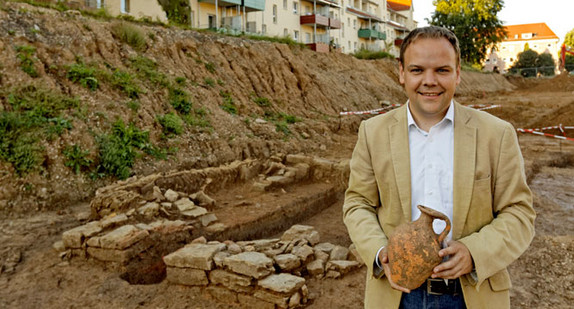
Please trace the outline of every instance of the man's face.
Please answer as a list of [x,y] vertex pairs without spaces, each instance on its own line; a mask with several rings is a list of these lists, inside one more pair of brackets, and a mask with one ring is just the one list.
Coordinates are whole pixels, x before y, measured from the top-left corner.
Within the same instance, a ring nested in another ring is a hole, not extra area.
[[446,38],[436,39],[420,38],[409,45],[405,51],[404,56],[404,63],[400,63],[400,83],[404,85],[410,103],[409,107],[417,124],[424,126],[430,125],[428,128],[442,120],[447,111],[455,92],[456,87],[460,81],[460,68],[457,64],[455,50]]

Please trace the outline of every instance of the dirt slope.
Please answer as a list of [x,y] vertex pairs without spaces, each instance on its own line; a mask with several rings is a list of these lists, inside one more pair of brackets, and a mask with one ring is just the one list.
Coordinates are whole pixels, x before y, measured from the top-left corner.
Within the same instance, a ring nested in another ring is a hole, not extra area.
[[[44,209],[56,209],[90,198],[97,187],[113,181],[113,177],[94,180],[88,177],[89,171],[77,175],[65,165],[64,149],[75,144],[88,150],[93,169],[98,163],[97,136],[109,133],[114,122],[120,119],[150,133],[150,139],[162,149],[178,149],[166,160],[156,160],[147,155],[138,160],[132,170],[131,175],[217,165],[239,159],[267,157],[274,152],[289,153],[323,151],[334,146],[333,133],[352,133],[360,118],[356,117],[341,119],[337,113],[344,110],[367,110],[381,107],[383,103],[402,103],[406,99],[398,82],[396,61],[390,60],[362,61],[344,54],[318,54],[306,49],[281,44],[243,39],[143,24],[129,24],[142,34],[144,43],[134,48],[112,33],[114,28],[125,26],[125,21],[97,19],[71,11],[62,12],[21,3],[3,2],[0,7],[0,110],[11,111],[10,95],[28,92],[30,88],[79,99],[80,106],[64,111],[71,124],[61,135],[39,141],[42,150],[39,165],[33,172],[16,177],[12,165],[3,161],[0,179],[0,210],[10,210],[11,214]],[[208,128],[188,124],[179,136],[164,139],[158,117],[170,113],[177,113],[169,103],[170,87],[186,91],[194,111],[202,110]],[[95,69],[112,75],[120,71],[130,76],[131,85],[117,84],[99,78],[99,86],[94,92],[71,80],[69,73],[72,65]],[[514,87],[500,76],[464,73],[460,94],[481,93],[510,89]],[[279,120],[261,121],[278,115],[296,116],[300,122],[281,127]],[[25,72],[23,58],[31,59],[31,68],[37,76],[33,77]],[[135,63],[137,59],[156,64],[146,71]],[[231,102],[237,110],[235,115],[223,110],[220,106]],[[140,91],[135,95],[125,90],[128,85]],[[27,55],[24,47],[33,49]]]

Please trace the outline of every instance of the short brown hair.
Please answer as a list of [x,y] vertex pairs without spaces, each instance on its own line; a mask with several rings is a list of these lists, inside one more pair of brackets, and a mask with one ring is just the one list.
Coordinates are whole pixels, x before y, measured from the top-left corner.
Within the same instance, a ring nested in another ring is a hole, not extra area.
[[453,47],[455,52],[456,60],[456,65],[459,66],[460,64],[460,49],[458,40],[455,34],[450,30],[443,27],[433,26],[429,26],[425,27],[417,28],[410,32],[401,44],[399,60],[401,64],[404,64],[404,54],[408,46],[420,38],[424,38],[437,39],[444,38],[448,40]]

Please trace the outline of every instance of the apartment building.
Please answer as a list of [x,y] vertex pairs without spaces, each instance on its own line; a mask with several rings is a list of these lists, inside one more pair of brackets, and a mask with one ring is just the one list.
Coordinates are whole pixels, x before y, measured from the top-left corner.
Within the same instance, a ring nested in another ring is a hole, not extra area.
[[498,44],[496,49],[491,51],[488,55],[484,63],[484,71],[498,71],[505,74],[518,58],[518,54],[524,51],[526,46],[540,54],[543,53],[549,53],[558,63],[559,43],[559,37],[544,23],[534,23],[530,24],[511,25],[506,26],[507,36],[502,42]]
[[[305,43],[313,50],[320,52],[339,51],[337,52],[351,53],[364,49],[375,51],[385,50],[398,56],[398,47],[407,33],[416,26],[413,16],[412,0],[189,0],[190,26],[196,28],[224,29],[231,32],[244,32],[268,36],[289,37],[298,42]],[[111,15],[127,14],[139,18],[145,17],[162,22],[167,22],[166,15],[157,0],[105,0],[86,0],[86,6],[98,8],[104,6]]]

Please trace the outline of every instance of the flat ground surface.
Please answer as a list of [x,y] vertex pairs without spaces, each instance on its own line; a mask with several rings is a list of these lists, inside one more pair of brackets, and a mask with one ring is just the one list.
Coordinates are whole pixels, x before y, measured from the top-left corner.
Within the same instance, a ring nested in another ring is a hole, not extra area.
[[[76,216],[89,210],[87,203],[56,212],[31,213],[19,219],[0,219],[0,252],[2,271],[0,275],[0,308],[225,308],[229,306],[211,298],[197,289],[167,284],[165,280],[159,284],[131,285],[120,278],[119,274],[101,264],[80,259],[64,260],[51,246],[60,239],[62,232],[80,224]],[[510,267],[513,284],[511,298],[512,308],[570,308],[574,300],[574,215],[574,142],[520,133],[519,138],[525,159],[530,184],[535,196],[535,206],[538,216],[536,223],[537,233],[533,243],[523,256]],[[558,125],[574,125],[574,93],[559,87],[554,92],[541,81],[540,86],[547,89],[537,91],[536,85],[528,85],[531,90],[519,90],[495,95],[457,98],[461,102],[467,104],[499,104],[502,106],[488,111],[522,128],[529,128]],[[308,308],[363,308],[365,267],[341,279],[307,280],[312,299]],[[342,192],[335,203],[317,215],[300,223],[314,226],[321,234],[321,240],[347,246],[351,244],[341,216]],[[334,159],[349,158],[355,141],[354,136],[338,136],[339,143],[327,151]],[[230,212],[236,217],[257,211],[257,203],[235,204],[240,211]],[[236,197],[250,197],[250,192],[237,188],[231,193]],[[273,198],[282,199],[292,198],[292,189],[282,195],[277,193]],[[223,222],[228,219],[222,212],[218,214]],[[322,186],[308,186],[312,191]],[[574,138],[574,129],[567,132]],[[561,134],[557,129],[548,133]]]

